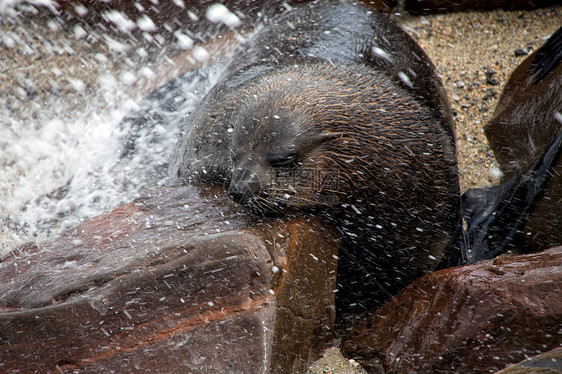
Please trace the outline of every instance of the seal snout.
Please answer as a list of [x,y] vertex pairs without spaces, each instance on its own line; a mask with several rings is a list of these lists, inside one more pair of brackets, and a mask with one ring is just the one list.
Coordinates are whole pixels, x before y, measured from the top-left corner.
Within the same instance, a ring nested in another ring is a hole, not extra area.
[[229,186],[228,193],[234,201],[244,205],[248,203],[251,198],[260,194],[262,187],[259,176],[251,170],[247,169],[236,169],[233,173],[231,181]]

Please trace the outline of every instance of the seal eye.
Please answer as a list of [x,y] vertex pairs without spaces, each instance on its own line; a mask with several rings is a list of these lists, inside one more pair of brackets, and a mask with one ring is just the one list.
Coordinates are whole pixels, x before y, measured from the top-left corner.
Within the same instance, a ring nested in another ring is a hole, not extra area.
[[275,168],[279,168],[284,167],[284,168],[296,166],[297,155],[296,151],[293,150],[282,153],[269,154],[267,157],[267,160],[270,165]]

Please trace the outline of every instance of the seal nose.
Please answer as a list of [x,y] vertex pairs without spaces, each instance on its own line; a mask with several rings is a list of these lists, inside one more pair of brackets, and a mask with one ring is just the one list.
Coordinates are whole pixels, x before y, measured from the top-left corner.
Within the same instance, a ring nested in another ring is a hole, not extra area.
[[246,169],[236,169],[233,174],[229,187],[228,192],[233,200],[241,204],[247,204],[250,198],[258,194],[261,190],[261,183],[257,174],[250,170]]

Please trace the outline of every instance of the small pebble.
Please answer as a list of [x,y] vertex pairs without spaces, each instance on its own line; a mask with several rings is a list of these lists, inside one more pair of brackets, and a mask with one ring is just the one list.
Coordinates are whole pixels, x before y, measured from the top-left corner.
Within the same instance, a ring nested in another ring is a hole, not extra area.
[[490,85],[498,85],[499,83],[497,80],[492,77],[495,73],[494,71],[488,70],[486,73],[486,83]]
[[456,81],[455,84],[457,88],[462,89],[466,88],[466,84],[463,81],[459,80],[460,81]]

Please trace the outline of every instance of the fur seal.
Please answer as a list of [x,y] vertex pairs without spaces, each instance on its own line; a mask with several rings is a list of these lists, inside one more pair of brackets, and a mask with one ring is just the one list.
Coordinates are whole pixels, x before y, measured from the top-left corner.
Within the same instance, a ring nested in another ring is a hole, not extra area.
[[338,225],[342,237],[338,300],[344,310],[367,310],[416,278],[433,270],[440,260],[444,249],[460,228],[460,198],[452,119],[444,90],[432,64],[421,48],[399,27],[367,6],[349,1],[324,1],[293,8],[264,26],[236,52],[219,82],[205,97],[190,116],[170,167],[171,174],[187,182],[225,183],[232,198],[260,214],[281,214],[306,211],[317,212]]

